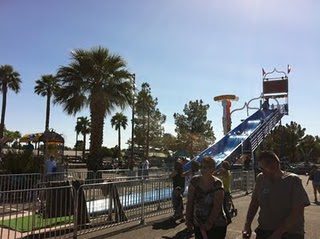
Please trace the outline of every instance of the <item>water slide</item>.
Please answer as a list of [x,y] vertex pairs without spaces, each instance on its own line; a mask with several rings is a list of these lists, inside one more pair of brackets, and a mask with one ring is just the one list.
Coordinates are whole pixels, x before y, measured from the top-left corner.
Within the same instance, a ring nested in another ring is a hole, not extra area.
[[[253,150],[261,143],[263,139],[272,129],[279,121],[283,117],[283,112],[281,108],[272,109],[265,107],[260,109],[250,116],[235,128],[227,133],[223,138],[203,151],[193,159],[199,162],[201,162],[204,157],[207,156],[213,157],[218,166],[223,160],[228,160],[231,164],[235,162],[236,157],[240,156],[243,150]],[[189,170],[191,166],[191,162],[184,165],[184,171]]]

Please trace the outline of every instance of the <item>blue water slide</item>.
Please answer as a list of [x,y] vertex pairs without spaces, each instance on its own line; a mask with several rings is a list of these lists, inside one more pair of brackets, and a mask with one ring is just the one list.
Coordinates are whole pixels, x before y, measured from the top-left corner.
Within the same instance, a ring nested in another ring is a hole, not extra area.
[[[273,109],[261,108],[245,120],[216,143],[210,146],[199,154],[193,160],[201,162],[204,157],[207,156],[213,157],[218,166],[222,161],[227,160],[232,163],[237,155],[241,154],[242,149],[241,146],[244,145],[255,132],[270,119],[271,119],[273,115],[277,113],[278,109]],[[191,162],[184,165],[184,171],[189,170],[191,166]]]

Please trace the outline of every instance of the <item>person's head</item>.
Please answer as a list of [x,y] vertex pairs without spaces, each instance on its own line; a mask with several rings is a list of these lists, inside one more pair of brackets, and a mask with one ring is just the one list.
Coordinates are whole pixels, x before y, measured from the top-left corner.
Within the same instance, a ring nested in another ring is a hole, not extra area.
[[231,167],[229,162],[227,161],[223,161],[221,165],[221,167],[225,170],[230,170]]
[[213,158],[208,156],[204,157],[201,163],[201,174],[205,176],[206,175],[212,175],[215,169],[216,165],[216,164]]
[[52,162],[54,160],[54,156],[52,155],[51,154],[49,158]]
[[280,171],[280,161],[278,157],[274,152],[270,151],[263,151],[259,156],[258,160],[258,164],[263,173],[264,174],[268,175],[272,175],[277,172]]

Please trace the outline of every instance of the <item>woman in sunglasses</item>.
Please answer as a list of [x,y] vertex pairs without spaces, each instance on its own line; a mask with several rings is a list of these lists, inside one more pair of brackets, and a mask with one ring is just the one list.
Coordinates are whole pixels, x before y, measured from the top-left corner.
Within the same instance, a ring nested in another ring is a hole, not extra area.
[[194,176],[191,180],[188,191],[188,198],[186,212],[186,224],[189,230],[194,230],[195,236],[196,239],[206,239],[210,238],[219,239],[224,239],[226,235],[227,223],[223,208],[224,193],[222,181],[213,175],[215,168],[215,161],[210,157],[204,157],[201,163],[201,176]]

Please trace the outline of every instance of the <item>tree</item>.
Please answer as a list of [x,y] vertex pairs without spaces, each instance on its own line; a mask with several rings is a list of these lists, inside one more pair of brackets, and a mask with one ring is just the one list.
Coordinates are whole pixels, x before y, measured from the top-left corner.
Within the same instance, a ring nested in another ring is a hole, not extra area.
[[303,139],[305,135],[305,129],[299,124],[295,122],[291,121],[290,124],[283,125],[279,125],[273,129],[269,135],[266,138],[263,143],[259,148],[262,149],[275,151],[274,152],[281,157],[279,158],[287,157],[291,161],[296,162],[294,161],[298,161],[301,154],[301,149],[298,148]]
[[174,113],[174,116],[176,127],[175,131],[177,132],[178,148],[181,150],[187,150],[187,152],[193,155],[208,147],[208,145],[214,143],[215,139],[213,128],[211,125],[211,121],[207,119],[207,111],[209,108],[209,104],[203,104],[203,100],[198,100],[194,101],[189,101],[189,104],[184,106],[183,114]]
[[158,102],[157,98],[153,98],[151,94],[151,89],[149,83],[143,83],[141,86],[141,90],[138,92],[137,99],[135,107],[136,107],[135,128],[134,134],[135,136],[135,141],[137,145],[144,148],[144,157],[149,157],[149,150],[150,146],[154,146],[159,145],[159,142],[163,134],[164,130],[163,126],[162,126],[166,119],[166,116],[161,113],[157,106]]
[[44,97],[46,96],[47,97],[46,104],[46,114],[45,127],[45,131],[49,131],[50,110],[51,100],[51,98],[57,90],[59,86],[58,83],[58,81],[56,77],[52,75],[42,75],[40,79],[38,80],[36,80],[36,84],[34,88],[34,91],[35,93]]
[[78,117],[77,123],[75,129],[75,130],[77,134],[81,133],[83,136],[82,153],[82,157],[84,160],[85,155],[86,141],[86,135],[90,133],[91,129],[91,127],[90,120],[86,117]]
[[[18,93],[20,90],[20,86],[21,82],[20,75],[19,73],[15,71],[11,65],[1,65],[0,68],[0,90],[2,93],[2,110],[1,114],[0,133],[0,138],[3,138],[4,134],[5,120],[6,107],[7,101],[7,95],[8,89],[14,91],[12,92]],[[2,149],[2,145],[0,145],[0,150]]]
[[306,135],[306,136],[302,138],[298,145],[298,149],[300,153],[300,158],[304,160],[305,162],[309,162],[313,155],[312,154],[316,146],[316,142],[317,143],[315,139],[316,138],[311,135]]
[[4,130],[4,136],[6,139],[6,141],[11,143],[11,147],[19,147],[18,139],[22,138],[21,137],[21,133],[18,131],[12,131],[5,129]]
[[176,151],[177,149],[177,141],[176,137],[169,133],[164,133],[161,141],[161,147],[167,152],[172,151]]
[[111,125],[116,129],[114,130],[118,130],[118,158],[122,157],[121,156],[121,128],[126,129],[126,127],[128,124],[128,120],[126,116],[121,113],[117,113],[112,117],[111,121]]
[[62,104],[65,112],[74,115],[85,107],[89,107],[90,113],[91,128],[90,143],[90,154],[88,162],[89,169],[94,170],[98,170],[102,165],[101,148],[103,140],[103,129],[105,116],[111,112],[116,107],[125,108],[129,103],[131,96],[132,85],[130,81],[132,75],[126,69],[126,63],[119,55],[111,54],[108,49],[101,47],[97,47],[90,50],[77,49],[70,54],[72,58],[71,63],[67,66],[60,67],[57,75],[60,80],[60,88],[56,95],[56,102]]

